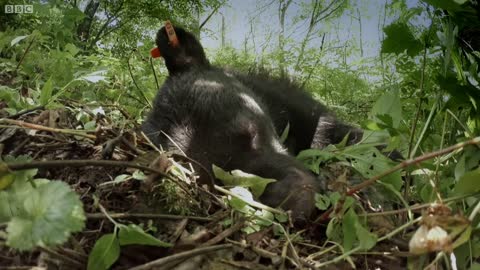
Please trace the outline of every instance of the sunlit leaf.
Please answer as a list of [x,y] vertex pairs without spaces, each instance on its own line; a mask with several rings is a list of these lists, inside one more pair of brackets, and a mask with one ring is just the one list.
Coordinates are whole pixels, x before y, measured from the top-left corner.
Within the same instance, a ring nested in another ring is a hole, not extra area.
[[80,50],[74,45],[70,43],[69,42],[66,46],[65,44],[65,50],[69,52],[72,56],[75,56]]
[[130,178],[131,180],[131,176],[127,174],[123,174],[116,176],[113,182],[116,183],[121,183],[129,180]]
[[132,177],[137,180],[141,180],[142,181],[146,179],[147,177],[142,171],[138,170],[137,170],[133,172]]
[[222,181],[223,184],[227,186],[237,186],[249,188],[251,189],[253,195],[257,198],[264,192],[265,188],[268,184],[277,181],[274,179],[264,178],[251,174],[243,172],[239,170],[235,170],[229,173],[225,171],[219,167],[212,165],[213,171],[216,178]]
[[230,190],[231,193],[237,196],[229,196],[229,203],[231,207],[241,212],[242,212],[246,213],[251,211],[251,207],[248,206],[248,202],[249,203],[255,202],[254,201],[252,194],[245,188],[241,187],[235,187],[231,189]]
[[257,210],[254,215],[259,218],[255,220],[255,224],[266,227],[272,225],[274,219],[274,215],[270,212],[262,209],[263,210]]
[[16,37],[11,41],[10,46],[13,46],[17,44],[22,40],[28,37],[29,36],[19,36],[17,37]]

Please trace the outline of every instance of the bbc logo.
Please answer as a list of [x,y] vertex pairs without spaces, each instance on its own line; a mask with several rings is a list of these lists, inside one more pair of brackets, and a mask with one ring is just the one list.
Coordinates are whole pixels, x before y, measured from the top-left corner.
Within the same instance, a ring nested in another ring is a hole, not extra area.
[[17,13],[15,14],[28,13],[33,13],[33,5],[5,5],[5,13],[8,14]]

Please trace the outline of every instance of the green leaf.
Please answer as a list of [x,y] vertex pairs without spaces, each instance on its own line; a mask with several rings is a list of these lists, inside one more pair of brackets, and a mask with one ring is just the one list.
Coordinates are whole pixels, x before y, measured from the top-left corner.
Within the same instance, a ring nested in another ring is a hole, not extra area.
[[140,227],[134,224],[127,225],[129,226],[121,225],[119,226],[120,230],[118,236],[120,246],[133,244],[146,245],[164,247],[171,247],[172,244],[164,242],[143,231]]
[[461,1],[457,2],[458,0],[457,1],[451,0],[422,0],[425,2],[436,8],[437,8],[450,11],[453,12],[461,11],[463,9],[462,8],[459,4],[463,2]]
[[109,269],[113,264],[119,257],[120,253],[120,246],[119,242],[117,238],[114,234],[105,234],[101,238],[97,240],[89,256],[88,261],[87,270],[100,270]]
[[1,101],[7,104],[7,108],[3,109],[5,110],[7,109],[14,110],[13,113],[16,113],[16,109],[17,110],[23,109],[26,105],[22,103],[22,100],[18,92],[20,92],[18,90],[11,88],[7,86],[0,85],[0,99]]
[[248,205],[249,201],[250,203],[254,201],[253,197],[249,190],[243,187],[235,187],[231,189],[230,188],[230,192],[237,196],[229,196],[229,205],[236,210],[245,213],[249,213],[253,209]]
[[0,191],[5,189],[9,187],[13,182],[15,178],[15,175],[9,171],[8,167],[5,163],[0,160]]
[[271,212],[264,210],[257,210],[254,215],[260,218],[258,218],[254,220],[255,224],[256,224],[260,226],[266,227],[271,226],[274,220],[274,216]]
[[455,186],[454,191],[454,193],[461,195],[462,194],[468,194],[478,192],[480,189],[480,168],[466,173],[461,177]]
[[0,191],[5,189],[9,187],[13,182],[15,178],[15,175],[11,173],[6,174],[0,175]]
[[328,196],[322,194],[316,193],[315,194],[315,206],[320,210],[326,210],[330,205],[331,204],[330,199]]
[[97,123],[96,122],[95,120],[91,120],[93,121],[89,121],[84,124],[84,130],[94,131],[96,128]]
[[[380,131],[386,128],[387,127],[385,127],[379,123],[375,121],[368,119],[361,123],[361,126],[369,131]],[[364,136],[365,138],[365,135]]]
[[364,130],[364,133],[362,137],[362,144],[378,144],[383,143],[387,141],[391,138],[386,130],[382,129],[383,130]]
[[[346,148],[338,154],[345,159],[349,159],[353,168],[357,170],[362,176],[368,179],[372,177],[380,174],[395,166],[396,163],[392,161],[388,158],[383,155],[379,150],[372,146],[368,145],[353,145]],[[400,190],[403,184],[400,171],[397,171],[381,178],[380,181],[392,185],[396,190]]]
[[393,53],[398,54],[402,53],[406,50],[408,55],[412,57],[417,55],[421,51],[422,47],[422,43],[414,37],[414,36],[407,24],[402,22],[395,22],[390,25],[385,27],[384,30],[386,37],[382,42],[381,53]]
[[403,119],[402,114],[402,107],[401,103],[398,89],[387,92],[378,99],[372,109],[370,113],[371,117],[376,118],[380,123],[394,128],[398,128],[402,119]]
[[375,245],[377,241],[377,236],[374,234],[370,232],[365,228],[357,221],[355,224],[355,228],[357,237],[359,241],[359,245],[362,250],[368,250],[375,246]]
[[[436,195],[433,188],[429,183],[425,183],[423,187],[421,188],[420,193],[420,198],[421,198],[423,202],[431,202],[435,200],[436,199]],[[420,186],[417,186],[417,190],[419,187]]]
[[[14,178],[18,181],[19,179],[24,182],[26,181],[33,180],[33,177],[37,174],[38,170],[39,169],[33,169],[23,170],[17,171],[13,171],[13,174],[14,172],[16,178]],[[19,162],[19,163],[31,161],[33,159],[32,158],[26,155],[22,155],[15,157],[9,156],[5,156],[3,160],[7,163],[12,163]]]
[[455,227],[457,228],[454,227],[450,235],[449,236],[456,240],[451,244],[454,249],[465,243],[471,239],[472,227],[470,224],[462,224]]
[[336,155],[331,152],[319,149],[309,149],[301,151],[297,156],[297,159],[302,160],[308,159],[311,158],[320,158],[324,161],[326,161],[335,157],[335,156]]
[[354,211],[353,209],[349,209],[345,214],[343,218],[342,224],[343,238],[343,246],[346,252],[353,248],[353,245],[356,238],[356,231],[355,227],[358,222],[358,217]]
[[147,176],[141,171],[139,170],[137,170],[133,172],[132,176],[134,179],[143,181],[146,180]]
[[326,233],[327,236],[329,240],[331,240],[335,242],[339,241],[341,236],[341,228],[339,225],[338,219],[334,217],[329,222],[327,226]]
[[[26,214],[23,202],[30,196],[31,192],[34,192],[32,184],[29,182],[33,180],[33,176],[37,173],[37,169],[28,169],[30,170],[14,171],[12,173],[14,176],[14,180],[9,187],[2,191],[0,191],[0,223],[5,223],[10,221],[13,217]],[[20,162],[25,162],[31,160],[26,156],[19,156],[15,158],[9,156],[5,156],[4,160],[9,163]]]
[[288,220],[288,215],[285,213],[281,214],[277,213],[273,214],[275,215],[275,219],[281,223],[287,222]]
[[49,102],[52,96],[53,86],[52,82],[52,78],[50,77],[44,85],[40,93],[40,97],[39,100],[40,104],[45,105]]
[[457,163],[455,167],[454,173],[455,175],[455,179],[457,180],[461,178],[464,174],[466,170],[466,159],[465,154],[463,154]]
[[227,172],[213,164],[212,167],[214,174],[216,178],[222,181],[225,186],[238,186],[248,188],[252,191],[252,193],[256,198],[260,197],[263,193],[267,184],[277,181],[274,179],[264,178],[251,174],[243,172],[239,170],[235,170],[230,173]]
[[[336,157],[333,153],[329,151],[328,152],[326,148],[323,150],[317,149],[309,149],[301,151],[297,156],[297,159],[301,161],[305,166],[313,172],[317,174],[321,173],[320,172],[320,164],[323,162],[327,161]],[[335,145],[331,145],[327,147],[327,148],[332,147],[336,149]]]
[[65,242],[72,232],[76,232],[83,229],[85,221],[85,216],[83,211],[82,204],[76,193],[72,191],[66,183],[58,181],[50,181],[43,179],[38,179],[34,181],[37,188],[29,187],[27,182],[24,186],[28,191],[19,194],[20,198],[14,198],[10,196],[9,201],[11,206],[19,208],[13,212],[13,217],[8,224],[7,229],[8,236],[7,241],[8,246],[21,250],[26,250],[34,248],[36,246],[47,246],[61,244]]
[[76,7],[71,7],[63,11],[63,22],[65,29],[70,29],[70,28],[75,26],[75,23],[79,22],[85,17],[85,13],[84,13],[79,9]]
[[438,84],[441,89],[446,91],[453,97],[448,100],[446,107],[451,109],[456,110],[460,107],[467,105],[468,106],[477,107],[477,101],[480,100],[480,91],[475,87],[470,84],[464,84],[459,82],[455,74],[450,72],[445,76],[438,76],[436,79]]
[[75,56],[80,50],[74,45],[70,43],[69,42],[66,46],[65,44],[65,51],[69,52],[72,56]]
[[130,178],[131,180],[131,176],[128,174],[123,174],[116,176],[113,181],[115,183],[121,183],[129,180]]

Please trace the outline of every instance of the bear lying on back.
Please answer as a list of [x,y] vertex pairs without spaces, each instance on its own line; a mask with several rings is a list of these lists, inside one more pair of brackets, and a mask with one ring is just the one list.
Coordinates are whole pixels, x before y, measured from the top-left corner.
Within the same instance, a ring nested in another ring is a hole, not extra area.
[[[314,194],[319,191],[320,181],[291,155],[312,147],[319,148],[339,142],[348,134],[350,144],[359,141],[362,134],[361,130],[340,121],[324,106],[287,80],[277,79],[265,75],[232,73],[211,65],[205,55],[203,48],[193,35],[176,26],[175,31],[179,42],[173,47],[163,27],[158,31],[156,41],[157,46],[165,61],[169,76],[155,98],[154,105],[143,126],[144,131],[154,143],[168,149],[176,149],[177,144],[186,155],[199,162],[210,171],[213,163],[227,171],[237,169],[267,178],[273,178],[278,181],[268,185],[260,201],[271,206],[291,210],[293,218],[299,222],[310,220],[315,208]],[[291,126],[285,145],[280,142],[279,136],[288,124]],[[200,171],[200,177],[209,177]]]

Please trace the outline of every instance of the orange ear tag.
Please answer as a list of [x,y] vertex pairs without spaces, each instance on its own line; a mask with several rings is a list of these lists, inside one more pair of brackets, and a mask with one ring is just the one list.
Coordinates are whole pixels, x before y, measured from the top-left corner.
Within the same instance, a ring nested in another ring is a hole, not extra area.
[[179,44],[179,42],[174,29],[173,26],[169,20],[168,19],[165,23],[165,27],[167,35],[169,39],[169,41],[172,47],[176,48]]
[[150,54],[152,58],[157,58],[161,57],[161,53],[159,49],[157,48],[159,47],[156,47],[150,50]]

